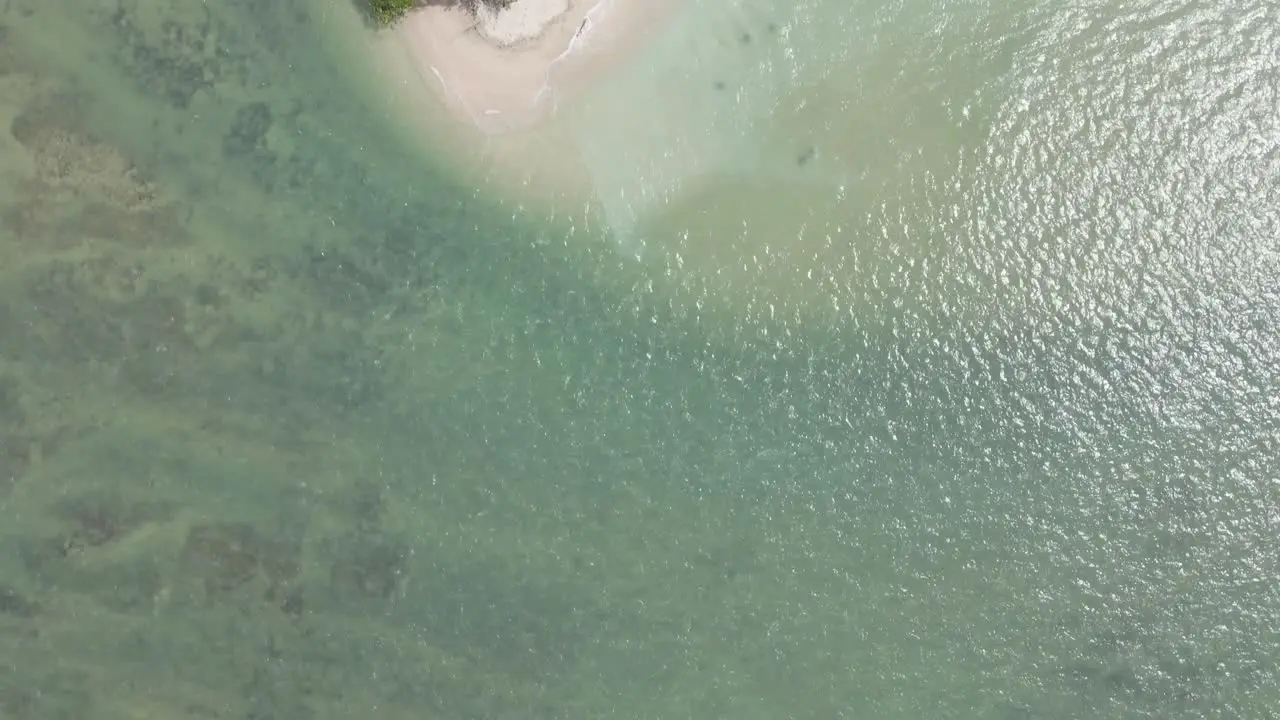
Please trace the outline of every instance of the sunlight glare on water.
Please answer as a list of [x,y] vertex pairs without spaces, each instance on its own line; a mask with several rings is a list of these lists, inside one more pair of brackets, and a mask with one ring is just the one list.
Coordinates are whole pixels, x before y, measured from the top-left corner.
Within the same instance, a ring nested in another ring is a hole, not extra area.
[[22,718],[165,717],[1122,719],[1264,718],[1280,705],[1280,483],[1280,14],[1260,0],[1016,2],[689,0],[652,44],[570,107],[533,150],[553,159],[582,153],[586,195],[507,193],[550,174],[501,183],[432,133],[442,118],[420,118],[424,140],[403,133],[404,87],[382,88],[373,35],[346,0],[202,3],[13,0],[0,7],[0,544],[0,715]]

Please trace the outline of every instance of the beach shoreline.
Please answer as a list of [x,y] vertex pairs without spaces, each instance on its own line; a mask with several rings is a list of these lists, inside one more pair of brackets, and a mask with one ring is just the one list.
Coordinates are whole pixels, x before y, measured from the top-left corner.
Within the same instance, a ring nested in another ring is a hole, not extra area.
[[561,105],[571,101],[624,62],[679,4],[677,0],[517,0],[505,9],[495,10],[482,4],[474,13],[460,6],[428,6],[409,13],[392,32],[414,66],[454,118],[490,136],[534,127],[551,119]]

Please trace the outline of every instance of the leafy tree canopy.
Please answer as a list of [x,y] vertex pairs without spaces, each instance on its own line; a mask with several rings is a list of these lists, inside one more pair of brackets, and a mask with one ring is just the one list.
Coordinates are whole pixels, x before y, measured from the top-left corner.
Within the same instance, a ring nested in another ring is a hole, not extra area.
[[368,0],[374,18],[379,22],[385,25],[389,25],[400,19],[405,14],[416,5],[415,0]]
[[473,12],[482,4],[495,9],[501,9],[510,5],[515,0],[365,0],[375,20],[384,25],[391,25],[404,16],[407,12],[416,7],[426,5],[459,5]]

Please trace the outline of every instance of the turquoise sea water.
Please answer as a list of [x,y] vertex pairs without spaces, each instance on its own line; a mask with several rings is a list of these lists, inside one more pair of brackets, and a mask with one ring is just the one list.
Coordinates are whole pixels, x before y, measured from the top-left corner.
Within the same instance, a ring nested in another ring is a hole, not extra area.
[[[1280,15],[1262,2],[899,3],[854,17],[837,3],[808,3],[788,21],[849,28],[860,52],[831,52],[833,68],[774,126],[747,174],[710,180],[631,229],[677,254],[701,239],[697,272],[639,261],[461,185],[456,175],[406,149],[359,53],[367,37],[345,3],[10,0],[0,6],[0,536],[0,718],[1270,718],[1280,706],[1280,294]],[[805,131],[821,138],[813,192],[776,189],[778,148]],[[793,257],[800,272],[753,277]]]

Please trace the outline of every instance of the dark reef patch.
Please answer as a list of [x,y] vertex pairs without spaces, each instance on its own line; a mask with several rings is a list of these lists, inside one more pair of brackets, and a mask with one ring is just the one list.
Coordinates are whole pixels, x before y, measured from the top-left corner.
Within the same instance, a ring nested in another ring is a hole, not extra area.
[[242,106],[236,112],[230,128],[223,138],[223,152],[231,157],[245,155],[264,149],[266,135],[273,123],[272,112],[265,102],[253,102]]

